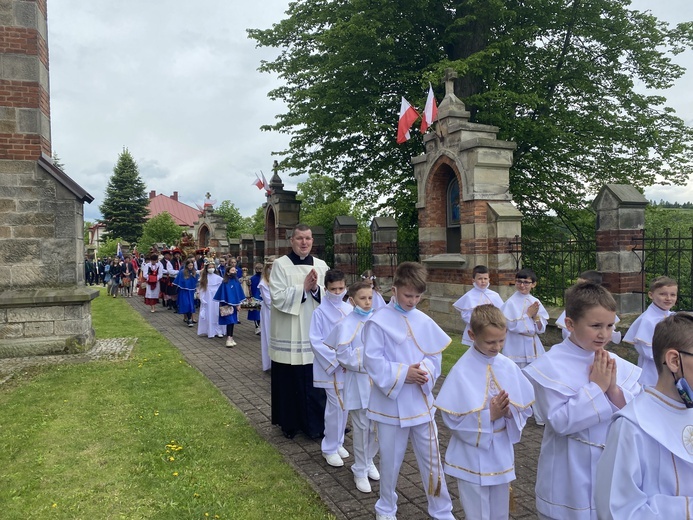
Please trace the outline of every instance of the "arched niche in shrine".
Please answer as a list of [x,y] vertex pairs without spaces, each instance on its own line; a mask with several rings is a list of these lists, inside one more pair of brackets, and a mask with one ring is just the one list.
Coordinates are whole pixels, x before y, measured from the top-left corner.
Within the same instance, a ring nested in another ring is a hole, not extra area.
[[426,229],[438,229],[440,233],[434,243],[430,244],[430,254],[460,253],[461,227],[460,175],[456,164],[450,157],[443,155],[436,162],[431,169],[426,179],[425,198],[425,206],[420,214],[420,221]]

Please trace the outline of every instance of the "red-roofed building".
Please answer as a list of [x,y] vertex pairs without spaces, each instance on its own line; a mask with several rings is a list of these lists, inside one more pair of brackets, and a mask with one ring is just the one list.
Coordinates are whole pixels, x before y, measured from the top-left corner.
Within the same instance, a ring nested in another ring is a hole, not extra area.
[[188,231],[192,231],[194,227],[195,222],[199,220],[200,216],[200,210],[187,205],[178,200],[178,192],[174,191],[170,197],[162,194],[157,195],[155,190],[151,190],[149,194],[149,219],[163,212],[169,213],[177,224],[183,227],[189,228]]

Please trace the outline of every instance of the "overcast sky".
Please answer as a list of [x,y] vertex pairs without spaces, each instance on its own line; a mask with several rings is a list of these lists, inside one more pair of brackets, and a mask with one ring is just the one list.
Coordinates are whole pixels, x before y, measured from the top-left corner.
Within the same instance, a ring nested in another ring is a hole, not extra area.
[[[287,148],[288,136],[260,131],[260,125],[272,123],[276,114],[283,112],[281,104],[268,100],[267,92],[278,85],[274,77],[257,71],[261,60],[274,58],[274,50],[258,49],[246,35],[246,28],[267,28],[282,19],[290,0],[262,0],[258,3],[235,0],[211,0],[203,2],[184,0],[161,0],[154,2],[135,0],[49,0],[48,16],[51,88],[52,145],[69,175],[96,198],[91,205],[85,205],[85,221],[100,218],[99,206],[119,153],[126,146],[138,163],[140,173],[148,189],[168,195],[177,190],[182,201],[193,206],[202,202],[207,191],[218,201],[230,200],[248,217],[265,201],[263,193],[251,184],[261,169],[269,180],[273,158],[271,152]],[[672,89],[665,93],[670,104],[689,125],[693,123],[693,51],[674,59],[691,71]],[[691,0],[634,0],[633,7],[650,10],[664,21],[677,22],[691,18]],[[689,189],[656,187],[645,192],[649,199],[693,200],[693,186]],[[295,190],[296,178],[283,177],[286,187]]]

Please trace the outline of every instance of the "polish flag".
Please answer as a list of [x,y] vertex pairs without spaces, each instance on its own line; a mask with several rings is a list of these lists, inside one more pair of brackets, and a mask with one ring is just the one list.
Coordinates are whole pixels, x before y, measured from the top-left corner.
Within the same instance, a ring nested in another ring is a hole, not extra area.
[[258,189],[262,190],[264,187],[265,186],[262,180],[256,175],[256,182],[255,180],[252,184],[256,186]]
[[261,173],[263,185],[268,195],[271,193],[270,190],[269,184],[266,179],[263,172],[261,170]]
[[429,83],[429,91],[425,107],[422,118],[422,121],[420,129],[421,133],[425,133],[429,126],[431,126],[437,118],[438,111],[436,102],[434,94],[430,82]]
[[401,106],[399,116],[397,138],[397,143],[399,144],[403,143],[409,139],[410,135],[409,131],[414,123],[419,117],[418,113],[404,97],[402,97]]

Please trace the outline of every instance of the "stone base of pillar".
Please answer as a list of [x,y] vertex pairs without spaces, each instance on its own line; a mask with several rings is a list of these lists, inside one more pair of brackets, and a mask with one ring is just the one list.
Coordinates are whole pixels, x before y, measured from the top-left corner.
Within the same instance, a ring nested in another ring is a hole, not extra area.
[[91,301],[98,296],[99,291],[85,287],[69,287],[67,288],[47,288],[0,292],[0,358],[19,357],[64,353],[71,354],[86,351],[94,345],[95,337],[91,317]]

